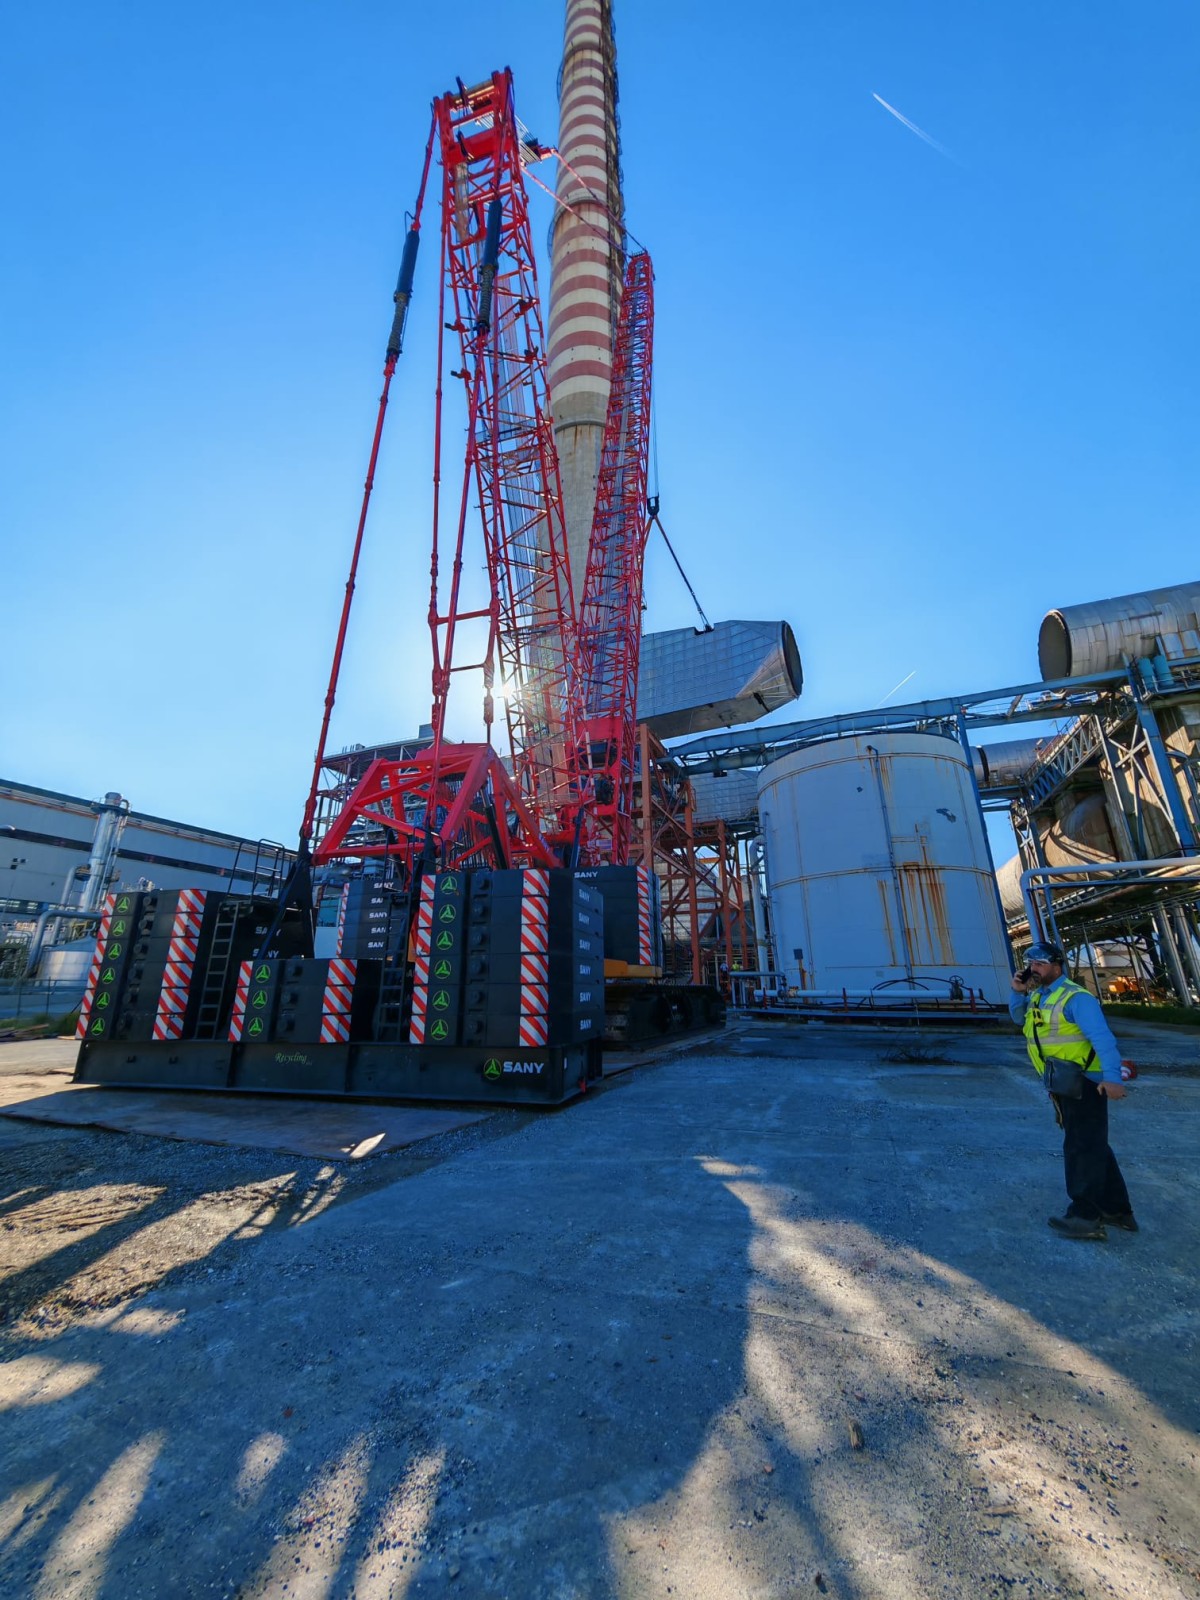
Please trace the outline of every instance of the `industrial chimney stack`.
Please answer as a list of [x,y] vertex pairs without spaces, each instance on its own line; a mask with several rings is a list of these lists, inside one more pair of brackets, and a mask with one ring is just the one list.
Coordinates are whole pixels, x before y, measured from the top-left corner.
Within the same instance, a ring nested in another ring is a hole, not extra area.
[[548,335],[548,376],[561,473],[573,585],[577,599],[582,591],[610,383],[613,343],[623,272],[623,205],[620,182],[616,63],[611,0],[568,0],[559,91],[560,106],[558,200],[552,236],[550,321]]

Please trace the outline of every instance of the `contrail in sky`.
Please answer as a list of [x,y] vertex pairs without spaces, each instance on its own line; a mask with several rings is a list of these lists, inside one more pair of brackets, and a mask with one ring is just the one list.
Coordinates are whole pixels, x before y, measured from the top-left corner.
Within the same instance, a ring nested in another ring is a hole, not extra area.
[[957,160],[945,147],[876,93],[873,92],[873,97],[881,106],[921,139],[944,156],[953,161]]
[[887,701],[894,694],[915,676],[915,669],[904,678],[890,690],[888,694],[884,696],[881,704]]

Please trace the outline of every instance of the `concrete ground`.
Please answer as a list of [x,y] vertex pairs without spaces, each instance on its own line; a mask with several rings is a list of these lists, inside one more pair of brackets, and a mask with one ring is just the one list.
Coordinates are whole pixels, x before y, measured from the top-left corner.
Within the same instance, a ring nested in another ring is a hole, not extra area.
[[[1055,1126],[1016,1037],[743,1022],[728,1035],[617,1079],[561,1112],[502,1112],[389,1153],[337,1161],[0,1117],[0,1297],[4,1302],[0,1593],[46,1600],[216,1595],[255,1597],[509,1596],[509,1600],[762,1600],[813,1594],[892,1600],[929,1596],[1200,1596],[1200,1496],[1196,1495],[1197,1141],[1200,1130],[1200,1035],[1164,1029],[1117,1028],[1144,1074],[1113,1114],[1113,1133],[1143,1229],[1093,1244],[1060,1240],[1044,1224],[1063,1199]],[[0,1067],[35,1077],[57,1047],[0,1046]]]

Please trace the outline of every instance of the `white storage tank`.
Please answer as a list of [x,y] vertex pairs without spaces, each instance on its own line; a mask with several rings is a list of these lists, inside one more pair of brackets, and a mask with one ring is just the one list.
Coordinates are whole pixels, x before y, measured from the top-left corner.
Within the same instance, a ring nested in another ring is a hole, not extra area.
[[809,746],[765,767],[759,778],[759,801],[776,957],[790,984],[818,991],[872,991],[881,985],[925,987],[945,997],[955,977],[993,1004],[1007,1000],[1011,969],[984,832],[967,760],[958,741],[930,733],[882,733],[839,738]]

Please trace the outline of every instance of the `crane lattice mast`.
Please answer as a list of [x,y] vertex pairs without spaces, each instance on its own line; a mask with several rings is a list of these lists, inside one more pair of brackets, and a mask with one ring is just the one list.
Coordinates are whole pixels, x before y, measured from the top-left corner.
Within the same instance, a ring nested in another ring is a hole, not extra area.
[[[445,714],[452,673],[483,667],[484,719],[490,741],[497,694],[501,700],[519,792],[549,835],[570,825],[580,803],[582,677],[558,463],[547,395],[545,344],[522,164],[543,154],[524,138],[513,108],[511,73],[506,70],[479,86],[435,101],[444,182],[442,228],[444,300],[443,330],[457,336],[463,365],[449,376],[461,381],[468,415],[463,483],[446,600],[439,598],[439,528],[435,517],[430,621],[433,638],[433,722],[435,742],[445,738]],[[481,506],[489,591],[487,651],[482,662],[453,659],[458,623],[485,613],[463,608],[459,592],[466,523],[472,488]]]
[[612,376],[578,631],[588,675],[585,696],[586,727],[596,778],[592,812],[596,857],[618,866],[628,862],[633,803],[636,738],[636,712],[645,548],[650,525],[648,506],[648,465],[654,310],[652,265],[648,253],[639,250],[627,260],[613,356]]
[[[413,853],[417,846],[446,863],[490,859],[502,864],[554,865],[586,839],[584,817],[591,787],[582,712],[587,655],[578,635],[563,517],[561,484],[547,397],[544,344],[523,166],[545,153],[525,136],[515,115],[511,74],[507,69],[471,89],[463,85],[433,102],[434,136],[442,165],[440,337],[435,422],[434,505],[429,622],[432,640],[432,743],[411,758],[374,760],[320,841],[315,860]],[[461,386],[468,417],[460,494],[449,518],[442,507],[443,401],[447,380]],[[483,673],[485,743],[455,744],[446,735],[450,692],[455,674]],[[471,558],[467,531],[473,499],[482,513],[486,594],[482,601],[469,600]],[[491,744],[498,700],[502,708],[508,748],[507,765]],[[462,632],[485,641],[467,660]]]

